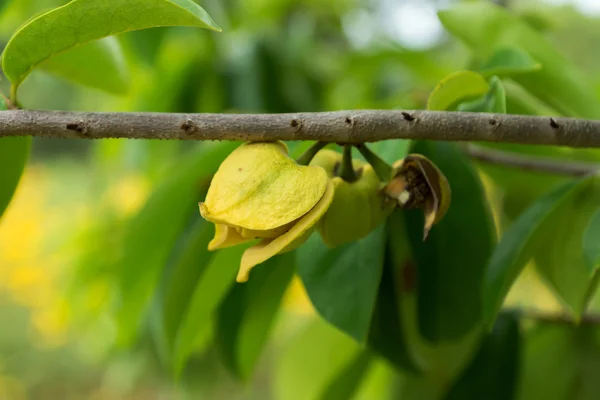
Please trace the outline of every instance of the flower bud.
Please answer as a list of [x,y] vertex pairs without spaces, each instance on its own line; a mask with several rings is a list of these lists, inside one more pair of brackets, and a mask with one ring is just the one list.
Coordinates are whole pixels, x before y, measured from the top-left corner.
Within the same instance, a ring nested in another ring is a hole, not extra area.
[[372,166],[359,160],[353,160],[353,165],[358,179],[353,182],[346,182],[340,177],[336,175],[342,161],[342,154],[329,150],[321,150],[309,165],[317,165],[323,167],[331,178],[335,189],[334,199],[329,208],[318,224],[317,228],[325,244],[331,248],[350,242],[358,240],[366,236],[380,224],[394,209],[395,203],[379,193],[381,184]]

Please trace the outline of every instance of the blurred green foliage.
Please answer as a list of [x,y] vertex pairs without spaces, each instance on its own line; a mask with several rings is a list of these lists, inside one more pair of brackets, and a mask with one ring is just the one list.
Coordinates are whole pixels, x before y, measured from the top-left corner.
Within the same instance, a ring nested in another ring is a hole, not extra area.
[[[576,181],[565,177],[470,161],[456,144],[397,141],[369,145],[390,164],[411,151],[427,155],[445,172],[453,189],[453,203],[447,216],[422,243],[422,217],[416,212],[396,212],[366,239],[332,250],[325,249],[316,235],[295,253],[280,255],[257,268],[246,285],[233,282],[242,247],[211,253],[205,249],[213,230],[199,215],[196,203],[202,200],[217,166],[238,143],[193,143],[111,140],[100,141],[33,139],[32,156],[0,226],[0,399],[177,399],[181,398],[276,399],[427,399],[514,398],[597,399],[600,391],[594,377],[600,370],[600,327],[585,322],[585,311],[600,311],[600,296],[596,296],[599,236],[597,178]],[[489,1],[279,0],[202,0],[201,5],[224,32],[177,26],[126,32],[107,29],[102,12],[85,22],[115,36],[78,47],[42,63],[21,84],[18,101],[23,108],[79,111],[240,112],[272,113],[366,108],[463,110],[597,118],[600,108],[600,56],[593,50],[600,39],[600,16],[585,15],[572,7],[513,0],[505,10]],[[0,48],[4,48],[18,27],[67,0],[0,0]],[[0,212],[9,201],[24,164],[29,140],[0,140]],[[493,144],[482,144],[505,151],[557,159],[599,162],[600,150]],[[532,322],[524,312],[501,312],[493,325],[500,305],[573,313],[583,324]],[[308,143],[288,143],[291,155],[299,155]],[[430,26],[431,41],[423,43],[418,27]],[[412,34],[397,25],[413,15]],[[49,51],[33,34],[36,52]],[[10,81],[0,80],[1,92],[10,93]],[[142,22],[160,26],[159,14]],[[553,188],[568,202],[555,202]],[[20,65],[17,81],[29,67]]]

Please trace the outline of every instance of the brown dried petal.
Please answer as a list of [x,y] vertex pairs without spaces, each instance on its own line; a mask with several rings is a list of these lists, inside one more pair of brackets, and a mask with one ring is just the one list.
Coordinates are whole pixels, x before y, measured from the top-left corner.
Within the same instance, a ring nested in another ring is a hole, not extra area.
[[398,206],[405,208],[420,208],[425,214],[424,235],[425,241],[432,226],[440,221],[447,211],[451,200],[451,189],[446,177],[436,165],[424,156],[417,154],[411,154],[399,161],[394,166],[393,178],[383,189],[385,194],[398,202]]

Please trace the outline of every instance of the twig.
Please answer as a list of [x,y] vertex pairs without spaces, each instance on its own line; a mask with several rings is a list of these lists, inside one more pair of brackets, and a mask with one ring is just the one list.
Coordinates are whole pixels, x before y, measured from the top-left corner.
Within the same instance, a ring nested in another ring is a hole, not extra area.
[[279,114],[194,114],[130,113],[97,113],[17,110],[0,112],[0,136],[26,136],[97,139],[106,138],[205,140],[315,140],[333,143],[353,143],[372,142],[390,139],[410,139],[456,141],[478,141],[582,147],[600,147],[600,121],[562,118],[481,113],[427,111],[359,110],[313,113]]
[[475,159],[488,163],[512,167],[524,170],[535,171],[572,176],[584,176],[595,172],[600,171],[600,164],[572,161],[567,161],[535,156],[527,156],[491,149],[470,144],[465,146],[465,152]]
[[560,324],[576,325],[600,325],[600,314],[589,313],[582,315],[581,319],[577,321],[569,315],[565,313],[548,313],[533,309],[522,309],[518,308],[516,309],[505,309],[505,311],[511,311],[516,313],[524,318],[534,320],[540,322]]

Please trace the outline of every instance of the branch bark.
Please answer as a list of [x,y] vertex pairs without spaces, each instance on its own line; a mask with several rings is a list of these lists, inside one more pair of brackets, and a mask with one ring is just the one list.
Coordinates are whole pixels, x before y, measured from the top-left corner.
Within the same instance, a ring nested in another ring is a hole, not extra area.
[[14,110],[0,112],[0,137],[13,136],[24,136],[97,139],[111,138],[199,140],[233,140],[256,141],[285,140],[316,140],[325,142],[352,143],[372,142],[391,139],[409,139],[455,141],[477,141],[581,147],[600,147],[600,121],[583,120],[579,119],[463,112],[372,110],[356,110],[314,113],[279,114],[177,114],[155,113],[97,113],[50,111]]
[[576,177],[583,176],[600,171],[600,164],[585,162],[569,161],[526,155],[506,152],[469,144],[465,148],[465,152],[474,159],[487,163],[511,167],[523,170],[542,172],[563,175],[574,176]]
[[550,313],[533,309],[524,309],[516,308],[514,309],[505,309],[508,311],[512,311],[519,314],[525,318],[535,320],[539,322],[571,325],[575,326],[580,325],[593,325],[597,326],[600,325],[600,314],[590,313],[582,315],[579,321],[577,321],[569,315],[564,313]]

